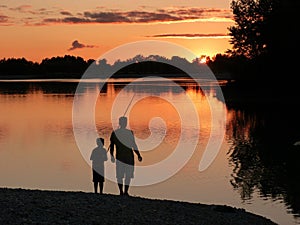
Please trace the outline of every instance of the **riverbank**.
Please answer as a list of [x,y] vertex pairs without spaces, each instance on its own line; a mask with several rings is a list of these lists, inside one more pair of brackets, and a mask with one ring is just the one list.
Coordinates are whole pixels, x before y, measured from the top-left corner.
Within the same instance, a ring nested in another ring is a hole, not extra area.
[[231,225],[254,225],[274,225],[277,224],[268,219],[245,211],[244,209],[233,208],[228,206],[214,205],[208,205],[167,200],[156,200],[139,197],[126,196],[122,196],[107,194],[102,195],[98,194],[82,192],[50,191],[3,188],[0,188],[0,209],[1,213],[0,220],[0,224],[4,224],[8,225],[13,224],[115,224],[176,224]]

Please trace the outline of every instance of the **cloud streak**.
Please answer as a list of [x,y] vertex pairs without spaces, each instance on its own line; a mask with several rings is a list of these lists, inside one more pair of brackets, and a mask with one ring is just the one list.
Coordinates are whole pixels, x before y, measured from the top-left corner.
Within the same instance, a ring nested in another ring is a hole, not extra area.
[[[233,22],[233,16],[231,10],[227,9],[192,7],[171,7],[159,9],[139,7],[135,10],[129,10],[125,11],[120,9],[109,9],[102,7],[96,7],[95,10],[77,11],[72,12],[67,9],[57,8],[58,7],[44,8],[36,8],[31,5],[26,4],[13,7],[9,7],[5,5],[0,5],[5,15],[9,16],[11,24],[36,25],[79,24],[133,24],[166,23],[173,23],[194,22],[198,21],[203,22]],[[4,16],[2,16],[1,21],[5,20]]]
[[30,13],[35,14],[32,10],[31,12],[32,6],[30,5],[20,5],[20,6],[12,8],[8,8],[13,11],[17,11],[23,13]]
[[91,45],[86,45],[78,42],[80,41],[76,40],[72,42],[72,47],[69,48],[68,51],[72,51],[77,49],[88,48],[95,48],[99,46]]
[[[36,19],[40,18],[40,16],[42,16],[52,14],[57,14],[57,12],[52,9],[51,10],[44,8],[35,9],[32,5],[22,5],[15,7],[11,8],[7,8],[11,11],[24,14],[36,15],[37,17]],[[63,14],[67,12],[62,11],[61,14],[64,15],[68,15],[70,16],[72,14]]]
[[216,33],[212,34],[176,34],[172,33],[174,34],[159,34],[150,36],[146,36],[146,37],[159,38],[174,38],[191,39],[205,39],[210,38],[216,39],[225,38],[229,38],[231,37],[227,34]]
[[50,18],[46,18],[42,21],[45,23],[65,23],[69,24],[88,23],[155,23],[159,22],[163,23],[170,22],[178,22],[194,20],[195,21],[204,21],[204,20],[228,22],[232,20],[232,15],[230,10],[224,9],[190,8],[184,7],[186,8],[174,8],[162,9],[151,11],[138,10],[128,11],[86,11],[77,16],[73,16],[65,14],[64,13],[65,17]]

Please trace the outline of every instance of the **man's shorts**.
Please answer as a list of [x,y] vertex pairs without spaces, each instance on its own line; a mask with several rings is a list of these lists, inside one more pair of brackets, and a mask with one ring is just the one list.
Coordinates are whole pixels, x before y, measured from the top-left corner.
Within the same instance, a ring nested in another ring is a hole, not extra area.
[[130,165],[122,162],[118,160],[116,162],[116,175],[117,179],[121,179],[126,177],[127,178],[134,178],[134,165]]

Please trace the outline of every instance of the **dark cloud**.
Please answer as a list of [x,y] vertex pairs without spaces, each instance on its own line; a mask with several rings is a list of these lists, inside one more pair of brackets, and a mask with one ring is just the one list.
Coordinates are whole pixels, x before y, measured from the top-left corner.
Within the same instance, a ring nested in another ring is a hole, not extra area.
[[74,17],[66,17],[61,19],[53,18],[48,18],[43,20],[44,25],[45,24],[50,23],[89,23],[90,21],[84,18]]
[[2,15],[0,13],[0,23],[7,23],[9,18],[8,16]]
[[78,40],[75,40],[74,42],[73,40],[72,47],[71,47],[67,50],[70,51],[77,49],[86,48],[94,48],[98,46],[92,45],[86,45],[78,42]]
[[223,9],[217,9],[195,8],[174,8],[170,9],[160,9],[152,11],[139,10],[127,11],[86,11],[81,14],[77,14],[77,16],[71,16],[72,14],[68,12],[60,13],[66,17],[60,18],[47,18],[42,21],[45,23],[140,23],[163,22],[172,22],[188,20],[203,19],[215,18],[224,19],[232,18],[231,10]]
[[160,34],[149,36],[146,37],[163,38],[227,38],[229,37],[228,34],[215,33],[213,34]]
[[133,12],[128,12],[126,16],[133,19],[130,21],[140,23],[155,22],[174,21],[181,20],[181,18],[173,15],[167,14],[169,13],[154,12],[136,11],[131,11]]
[[67,11],[61,11],[60,14],[63,15],[68,16],[72,16],[72,13],[71,13]]
[[123,13],[113,12],[98,12],[94,13],[90,12],[84,12],[84,16],[87,21],[95,22],[100,23],[108,23],[125,22],[130,22],[130,18],[127,18]]

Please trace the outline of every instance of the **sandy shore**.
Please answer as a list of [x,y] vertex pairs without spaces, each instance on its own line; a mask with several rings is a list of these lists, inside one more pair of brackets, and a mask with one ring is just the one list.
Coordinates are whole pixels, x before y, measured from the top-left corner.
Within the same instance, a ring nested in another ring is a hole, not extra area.
[[115,225],[124,224],[136,224],[140,225],[149,224],[190,224],[213,225],[255,225],[272,225],[277,224],[270,220],[260,216],[247,212],[243,209],[239,209],[226,206],[199,204],[165,200],[155,200],[138,197],[122,196],[107,194],[102,195],[98,194],[81,192],[47,191],[18,189],[0,188],[0,224],[65,224],[111,224]]

